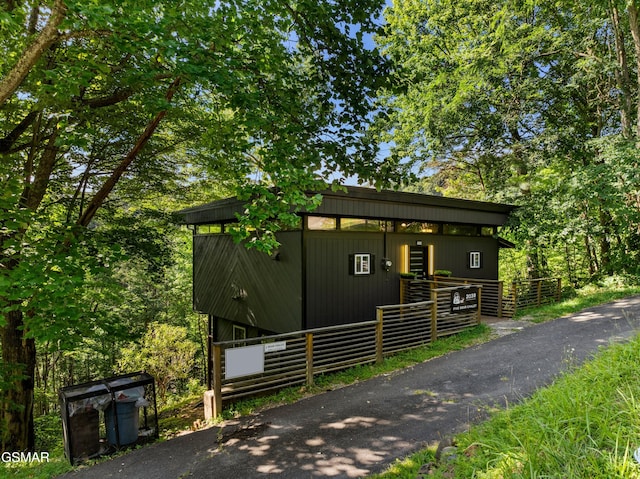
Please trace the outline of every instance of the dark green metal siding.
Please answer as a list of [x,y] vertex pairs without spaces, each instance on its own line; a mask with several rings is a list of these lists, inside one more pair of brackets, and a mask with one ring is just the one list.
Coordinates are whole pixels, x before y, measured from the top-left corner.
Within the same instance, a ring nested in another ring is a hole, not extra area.
[[[381,263],[384,256],[384,233],[320,232],[305,231],[306,307],[306,327],[310,328],[354,322],[371,320],[375,319],[375,307],[384,304],[394,304],[398,302],[399,288],[398,275],[383,270]],[[374,264],[375,270],[373,274],[360,276],[349,273],[350,254],[367,253],[375,255]]]
[[[282,332],[375,319],[375,306],[399,303],[399,274],[402,262],[401,249],[403,245],[415,246],[420,240],[423,246],[434,245],[433,268],[451,270],[454,276],[487,279],[498,279],[498,242],[495,238],[402,233],[387,233],[340,231],[304,231],[280,233],[281,248],[278,262],[266,255],[235,244],[228,235],[194,235],[194,306],[196,310],[220,318],[219,329],[225,337],[232,322],[254,327],[249,334],[258,331]],[[421,221],[469,225],[502,225],[512,210],[512,206],[398,192],[377,192],[373,189],[349,187],[347,193],[325,192],[323,202],[312,214],[329,216]],[[243,202],[236,199],[227,199],[181,211],[185,223],[194,225],[220,222],[235,221],[235,214],[244,210]],[[349,256],[358,253],[368,253],[375,256],[375,274],[360,276],[349,274]],[[468,254],[472,251],[482,252],[482,269],[468,268]],[[389,272],[383,271],[382,260],[386,256],[394,263]]]
[[[498,247],[497,240],[489,237],[465,237],[445,236],[446,241],[443,241],[436,253],[436,258],[435,269],[444,269],[452,271],[454,277],[459,277],[485,279],[498,279]],[[472,251],[479,251],[482,255],[482,264],[480,269],[470,269],[468,266],[468,254]]]
[[281,243],[277,260],[266,254],[235,244],[229,235],[194,235],[194,307],[196,311],[239,323],[278,333],[299,330],[302,324],[302,291],[301,232],[287,232],[279,234],[278,238]]
[[[395,271],[400,272],[402,259],[401,254],[402,245],[414,246],[420,241],[423,246],[434,245],[434,270],[442,269],[452,271],[452,276],[483,279],[498,279],[498,241],[491,237],[475,237],[417,234],[392,233],[387,236],[388,257],[393,261]],[[472,251],[478,251],[482,253],[482,269],[469,269],[467,263],[468,253]]]

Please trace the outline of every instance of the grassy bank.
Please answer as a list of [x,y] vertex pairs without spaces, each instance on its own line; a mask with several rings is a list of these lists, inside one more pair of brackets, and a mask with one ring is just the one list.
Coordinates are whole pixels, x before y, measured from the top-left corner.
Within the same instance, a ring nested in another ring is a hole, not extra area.
[[[452,461],[443,460],[428,476],[434,478],[476,478],[480,479],[519,478],[640,478],[640,466],[633,457],[633,452],[640,447],[640,381],[637,376],[640,362],[640,337],[629,343],[612,346],[602,352],[593,360],[556,381],[551,387],[541,390],[524,403],[497,414],[490,420],[457,437],[457,453]],[[386,475],[385,477],[419,477],[413,476]]]
[[518,311],[514,319],[526,319],[537,323],[558,318],[565,315],[574,313],[590,307],[606,303],[629,296],[640,294],[640,285],[632,285],[624,284],[620,278],[610,278],[608,281],[600,285],[596,284],[589,285],[584,287],[579,290],[570,292],[559,302],[535,308],[529,308]]

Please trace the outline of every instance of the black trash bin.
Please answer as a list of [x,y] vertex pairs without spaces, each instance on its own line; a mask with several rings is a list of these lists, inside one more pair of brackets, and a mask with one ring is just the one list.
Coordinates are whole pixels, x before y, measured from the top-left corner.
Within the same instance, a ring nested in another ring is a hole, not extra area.
[[[143,371],[63,388],[59,390],[63,428],[65,451],[71,464],[114,451],[121,447],[159,438],[154,378]],[[147,410],[152,407],[152,414]],[[100,421],[101,415],[105,421]]]
[[66,455],[73,465],[80,460],[85,460],[99,455],[101,446],[100,437],[100,416],[99,412],[102,406],[108,404],[111,400],[111,395],[106,385],[98,383],[89,383],[63,389],[59,391],[62,418],[64,442]]

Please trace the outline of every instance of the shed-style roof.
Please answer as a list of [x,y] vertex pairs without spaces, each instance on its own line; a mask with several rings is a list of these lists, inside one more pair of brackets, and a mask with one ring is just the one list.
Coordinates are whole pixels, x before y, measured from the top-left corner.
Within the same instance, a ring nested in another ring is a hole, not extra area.
[[[335,192],[330,190],[322,192],[323,200],[319,207],[312,211],[313,215],[338,216],[360,218],[393,219],[432,222],[444,222],[498,226],[504,224],[508,216],[515,207],[511,205],[466,200],[414,193],[390,191],[378,191],[371,188],[355,187],[349,186],[346,192],[341,191]],[[205,224],[236,220],[236,213],[243,213],[245,202],[234,198],[229,198],[180,211],[185,224]]]

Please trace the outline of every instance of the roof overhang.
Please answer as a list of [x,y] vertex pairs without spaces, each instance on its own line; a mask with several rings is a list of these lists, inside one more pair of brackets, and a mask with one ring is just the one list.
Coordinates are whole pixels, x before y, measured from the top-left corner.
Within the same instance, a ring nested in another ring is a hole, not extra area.
[[[388,191],[378,191],[372,188],[354,187],[347,187],[345,191],[322,191],[323,202],[309,214],[317,215],[423,221],[460,223],[498,226],[503,225],[515,207],[511,205],[467,200],[415,193]],[[246,202],[233,198],[229,198],[182,210],[177,213],[183,218],[183,224],[202,224],[235,221],[236,215],[244,212]]]
[[507,248],[507,249],[511,248],[515,248],[516,246],[515,244],[503,238],[498,236],[497,241],[498,239],[498,247],[501,248]]

